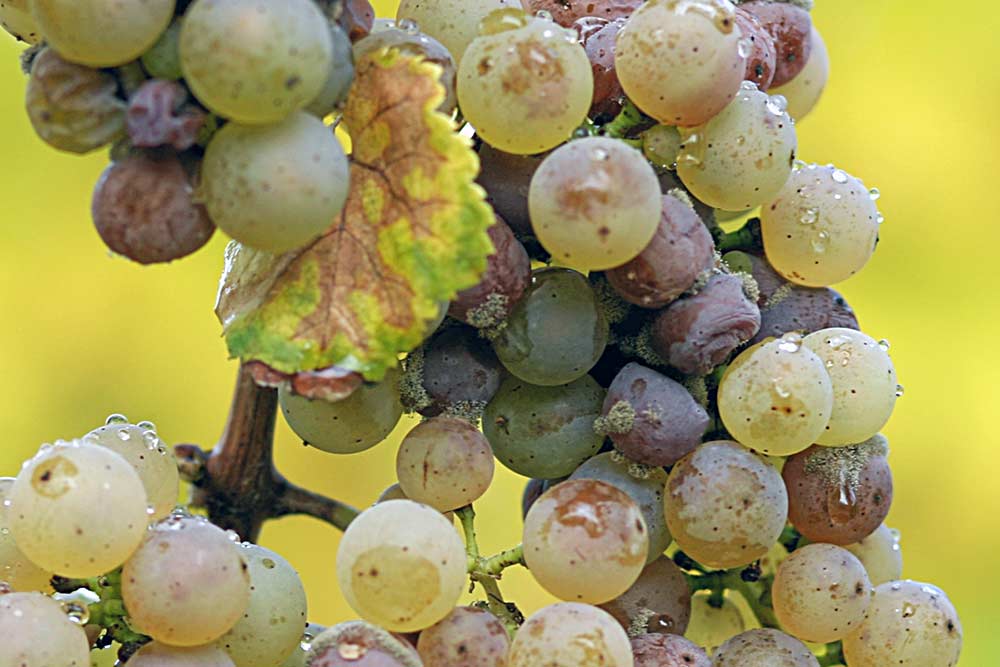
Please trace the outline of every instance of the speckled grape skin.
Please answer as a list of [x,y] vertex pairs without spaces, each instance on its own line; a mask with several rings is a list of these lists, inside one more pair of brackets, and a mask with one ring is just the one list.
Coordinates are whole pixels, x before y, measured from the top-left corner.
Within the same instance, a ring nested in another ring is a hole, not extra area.
[[805,642],[828,643],[841,639],[859,626],[871,602],[872,586],[863,564],[850,551],[834,545],[818,543],[807,545],[793,552],[778,567],[772,590],[773,607],[783,630]]
[[682,132],[682,144],[677,160],[677,172],[686,187],[699,199],[713,207],[731,211],[753,208],[773,199],[782,189],[791,172],[797,145],[794,123],[781,106],[766,93],[756,90],[751,84],[745,83],[735,98],[718,114],[702,126]]
[[667,483],[664,506],[667,522],[675,541],[691,557],[707,566],[724,569],[746,565],[765,555],[781,533],[787,517],[788,499],[780,473],[757,456],[732,441],[714,441],[702,445],[674,466]]
[[830,327],[838,327],[858,330],[859,325],[854,311],[842,296],[832,288],[807,288],[790,284],[787,293],[774,301],[761,307],[761,326],[756,336],[749,341],[754,344],[770,337],[777,338],[791,331],[806,334]]
[[728,596],[723,598],[720,608],[713,606],[710,602],[711,593],[707,591],[699,591],[692,596],[691,609],[691,616],[685,636],[692,641],[705,649],[710,655],[721,643],[745,630],[745,622],[739,609]]
[[421,31],[435,38],[447,47],[456,63],[460,63],[468,46],[479,34],[478,30],[480,21],[493,11],[506,8],[515,9],[523,9],[520,0],[402,0],[399,4],[396,15],[397,21],[408,19],[415,21]]
[[577,20],[584,17],[597,17],[608,20],[627,18],[642,5],[643,0],[524,0],[525,9],[530,12],[546,11],[550,13],[555,21],[561,25],[569,27]]
[[423,376],[422,386],[431,400],[431,404],[418,410],[423,416],[432,417],[459,403],[477,403],[485,406],[495,395],[505,375],[503,368],[487,342],[479,336],[475,330],[465,327],[452,327],[443,331],[429,340],[424,349]]
[[471,607],[456,607],[447,617],[421,632],[417,645],[418,652],[427,667],[506,667],[506,658],[510,643],[506,630],[498,618],[484,609]]
[[673,125],[694,126],[705,122],[721,111],[736,94],[745,72],[746,59],[740,52],[741,31],[735,25],[735,7],[727,0],[700,0],[690,4],[676,0],[653,0],[642,5],[632,16],[618,37],[615,65],[619,80],[628,97],[643,111],[662,123]]
[[[186,648],[170,646],[157,642],[150,642],[144,646],[129,659],[129,664],[135,667],[237,667],[232,659],[220,648],[213,646],[203,646]],[[248,666],[252,663],[241,663],[240,667]]]
[[811,56],[812,45],[811,38],[811,18],[808,11],[791,3],[760,0],[752,2],[745,2],[740,5],[744,10],[755,15],[774,39],[777,53],[776,65],[772,86],[780,86],[796,77],[806,65]]
[[330,71],[333,51],[331,35],[321,11],[311,0],[287,0],[277,3],[260,0],[197,0],[185,13],[179,44],[182,67],[187,84],[198,99],[213,112],[238,122],[252,124],[277,122],[312,102],[324,87]]
[[4,582],[15,591],[22,592],[38,591],[45,592],[49,591],[52,573],[41,568],[28,559],[18,547],[9,529],[8,509],[4,504],[15,478],[0,478],[0,582]]
[[42,38],[36,22],[31,14],[29,0],[4,0],[0,5],[0,25],[13,36],[29,44],[37,44]]
[[854,554],[863,564],[873,585],[877,586],[890,581],[902,578],[903,564],[902,552],[898,533],[883,524],[874,532],[855,543],[843,547]]
[[0,665],[11,667],[87,667],[91,664],[89,656],[89,643],[82,626],[69,620],[58,602],[40,593],[31,592],[0,595],[0,634],[4,638],[0,645]]
[[711,661],[703,649],[689,640],[677,635],[663,634],[643,634],[631,639],[634,661],[634,667],[712,667]]
[[596,604],[609,601],[624,593],[637,579],[647,561],[648,545],[648,532],[639,507],[626,493],[607,483],[590,479],[577,479],[564,482],[550,489],[535,502],[525,517],[523,539],[525,561],[536,581],[548,592],[562,599]]
[[487,266],[478,283],[458,293],[448,307],[448,314],[457,319],[470,323],[476,320],[476,309],[484,305],[491,295],[501,295],[505,301],[503,307],[508,314],[524,294],[531,282],[531,264],[530,259],[524,247],[515,237],[511,229],[500,216],[496,215],[495,221],[487,230],[495,250],[487,257]]
[[862,332],[844,328],[828,328],[809,334],[803,339],[803,343],[823,360],[832,381],[834,401],[830,421],[816,442],[826,446],[843,446],[862,442],[877,434],[890,418],[896,401],[898,388],[896,372],[887,351],[876,341]]
[[774,629],[754,629],[733,637],[721,645],[713,655],[713,667],[819,667],[819,662],[807,646],[793,637]]
[[757,17],[738,5],[736,9],[735,20],[742,33],[744,39],[750,41],[750,52],[747,57],[746,69],[744,79],[753,83],[762,91],[767,91],[772,83],[776,67],[776,46],[773,38],[762,25]]
[[875,249],[880,219],[878,210],[866,187],[859,180],[832,166],[811,165],[794,170],[776,198],[762,207],[761,214],[761,230],[766,256],[774,268],[789,281],[811,287],[822,287],[843,281],[858,272],[870,259]]
[[348,189],[348,164],[342,148],[333,133],[318,119],[304,112],[298,112],[279,124],[261,127],[245,126],[231,123],[215,134],[207,149],[202,166],[202,187],[205,204],[214,223],[234,239],[257,249],[278,253],[300,247],[318,236],[331,225],[345,203]]
[[614,667],[634,667],[630,643],[626,633],[612,617],[598,608],[578,603],[558,603],[543,608],[527,619],[514,639],[508,658],[507,667]]
[[770,455],[784,456],[804,450],[820,436],[829,420],[833,403],[832,384],[821,359],[799,343],[779,339],[756,345],[742,352],[728,367],[719,386],[718,401],[720,416],[728,431],[743,445]]
[[632,630],[638,619],[645,619],[645,624],[640,626],[646,633],[680,635],[686,631],[691,613],[691,591],[683,572],[667,557],[661,555],[646,566],[636,581],[624,594],[599,606],[617,619],[626,631]]
[[830,62],[828,50],[824,40],[814,25],[811,33],[812,48],[810,56],[804,68],[792,79],[786,83],[771,90],[772,94],[785,96],[787,103],[787,109],[792,118],[799,122],[813,110],[820,99],[828,82],[830,70]]
[[935,586],[908,580],[885,583],[878,586],[864,622],[857,632],[845,638],[843,644],[845,658],[852,667],[880,667],[887,665],[906,667],[952,667],[957,664],[963,641],[963,631],[955,609],[945,593]]
[[478,37],[470,44],[459,66],[457,86],[459,104],[466,118],[484,141],[503,151],[521,154],[533,154],[552,148],[568,139],[573,131],[586,117],[592,99],[593,81],[590,62],[574,31],[560,27],[545,19],[528,17],[518,10],[506,10],[513,15],[523,14],[520,27]]

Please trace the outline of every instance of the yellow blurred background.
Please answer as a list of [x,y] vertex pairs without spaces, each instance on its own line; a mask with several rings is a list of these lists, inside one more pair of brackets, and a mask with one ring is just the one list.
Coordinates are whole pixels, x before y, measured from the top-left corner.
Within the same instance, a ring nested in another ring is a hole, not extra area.
[[[841,287],[870,335],[889,339],[905,393],[888,428],[897,491],[888,524],[902,530],[905,576],[941,585],[957,606],[965,629],[964,667],[998,665],[1000,607],[998,485],[993,475],[1000,461],[995,435],[1000,379],[997,346],[1000,229],[988,214],[1000,178],[1000,52],[995,45],[1000,9],[992,0],[970,0],[951,7],[926,0],[817,1],[814,18],[831,51],[832,78],[821,104],[799,127],[799,156],[808,161],[833,162],[883,191],[880,207],[886,218],[878,251],[866,270]],[[226,352],[212,308],[225,240],[220,233],[203,251],[172,265],[146,268],[110,256],[92,228],[89,215],[91,187],[107,161],[103,152],[83,159],[55,152],[35,137],[23,110],[24,79],[18,64],[19,45],[0,37],[0,124],[4,159],[0,160],[0,420],[0,475],[12,475],[42,441],[83,435],[113,411],[156,422],[164,439],[211,445],[221,432],[237,367]],[[340,458],[305,447],[280,422],[276,448],[277,464],[293,481],[364,507],[394,480],[393,459],[400,432],[371,452]],[[327,625],[353,616],[336,587],[333,565],[339,536],[333,529],[308,518],[289,518],[267,525],[261,541],[285,555],[304,575],[313,620]],[[478,507],[482,548],[489,554],[519,542],[521,478],[500,468],[496,482]],[[503,580],[504,592],[529,612],[548,601],[523,570],[514,567]],[[380,17],[394,14],[393,2],[377,2]]]

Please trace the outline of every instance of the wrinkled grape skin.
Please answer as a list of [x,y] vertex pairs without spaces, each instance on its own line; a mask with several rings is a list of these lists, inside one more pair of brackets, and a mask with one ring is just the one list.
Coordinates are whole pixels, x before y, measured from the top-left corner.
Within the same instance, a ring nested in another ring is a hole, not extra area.
[[555,387],[537,387],[513,377],[507,378],[483,414],[483,430],[498,460],[508,468],[519,474],[547,479],[554,479],[570,475],[579,465],[599,451],[604,439],[593,430],[594,419],[600,416],[604,390],[588,375],[567,385]]
[[781,86],[796,77],[802,70],[810,58],[812,47],[811,33],[812,23],[809,11],[789,3],[766,0],[741,3],[744,10],[756,16],[765,29],[770,33],[774,40],[777,53],[776,65],[772,86]]
[[554,21],[565,27],[572,27],[575,22],[584,17],[596,17],[610,21],[621,18],[626,19],[643,4],[643,0],[524,0],[525,9],[530,12],[547,11],[552,15]]
[[480,172],[476,182],[486,190],[486,199],[498,214],[517,234],[522,236],[533,234],[528,207],[528,199],[530,184],[535,172],[544,159],[545,155],[518,155],[499,150],[484,142],[479,148]]
[[0,596],[0,636],[4,637],[0,645],[0,665],[10,667],[86,667],[90,665],[88,639],[82,627],[68,619],[58,602],[40,593],[9,593]]
[[673,366],[686,374],[705,375],[727,360],[734,350],[754,336],[760,328],[760,313],[758,307],[746,296],[743,282],[738,276],[727,274],[715,274],[697,294],[675,301],[658,315],[653,324],[652,343],[655,350]]
[[670,466],[696,448],[709,425],[709,417],[705,410],[681,384],[653,370],[633,362],[623,367],[610,386],[602,408],[605,418],[618,401],[626,401],[636,413],[631,430],[624,433],[613,432],[609,434],[617,449],[631,459],[652,466]]
[[14,478],[0,478],[0,582],[6,583],[13,591],[23,592],[38,591],[47,593],[50,589],[50,581],[52,577],[52,573],[37,566],[19,549],[9,529],[9,509],[3,505],[14,482]]
[[792,118],[799,122],[813,110],[820,99],[828,82],[830,70],[830,63],[828,50],[824,41],[814,25],[811,34],[812,50],[808,61],[800,73],[783,85],[770,90],[773,94],[785,96],[788,104],[787,109]]
[[129,138],[133,146],[149,148],[168,145],[178,151],[186,150],[195,144],[205,121],[205,114],[200,110],[193,107],[184,108],[188,95],[183,86],[175,82],[154,79],[145,82],[130,96],[126,119]]
[[309,667],[424,667],[415,649],[406,642],[383,629],[362,621],[349,621],[329,628],[314,638],[306,660]]
[[773,80],[776,67],[777,52],[774,39],[763,26],[755,15],[749,12],[741,6],[736,6],[735,23],[742,31],[744,39],[750,39],[751,49],[748,56],[744,80],[755,83],[760,91],[767,91],[770,87]]
[[342,27],[336,23],[330,23],[330,30],[332,50],[331,63],[325,83],[315,98],[305,107],[305,111],[318,117],[322,118],[335,111],[345,102],[354,77],[354,64],[352,43]]
[[649,243],[636,257],[624,264],[605,272],[608,281],[619,295],[628,302],[646,308],[658,308],[668,305],[693,286],[699,275],[712,268],[714,261],[714,242],[707,228],[692,208],[672,195],[667,194],[662,196],[660,220],[654,236]]
[[432,401],[430,405],[419,410],[422,415],[432,417],[461,402],[487,404],[498,391],[504,375],[503,369],[489,345],[473,331],[463,327],[454,327],[441,332],[428,342],[424,351],[423,374],[422,385]]
[[746,565],[766,554],[784,528],[788,510],[788,497],[780,474],[763,460],[733,441],[715,441],[704,444],[676,464],[670,474],[665,495],[665,514],[671,534],[682,549],[699,562],[711,567],[726,569]]
[[34,45],[41,41],[41,35],[36,22],[31,14],[29,0],[5,0],[0,6],[0,25],[9,33],[16,38],[28,44]]
[[422,631],[417,643],[417,649],[426,667],[505,667],[510,641],[505,628],[498,618],[484,609],[471,607],[456,607],[445,619]]
[[634,661],[634,667],[712,667],[711,661],[703,649],[689,640],[677,635],[663,634],[643,634],[631,639]]
[[488,228],[487,232],[495,250],[487,257],[487,266],[476,285],[459,292],[449,306],[448,312],[450,316],[470,324],[476,322],[477,309],[483,306],[491,295],[501,295],[504,300],[503,309],[507,316],[524,294],[531,282],[531,264],[530,259],[524,247],[515,237],[511,229],[500,216],[496,215],[494,223]]
[[644,617],[646,621],[641,627],[646,633],[680,635],[686,631],[691,613],[691,591],[683,572],[667,557],[661,555],[645,567],[634,584],[624,594],[599,606],[615,617],[626,631],[630,631]]
[[360,61],[370,54],[384,48],[398,49],[403,55],[419,57],[442,68],[439,80],[444,89],[445,97],[439,105],[437,110],[450,115],[456,106],[456,62],[449,50],[438,40],[420,31],[409,31],[395,27],[379,30],[354,43],[353,52],[355,61]]
[[856,330],[860,328],[853,310],[843,297],[837,292],[829,288],[811,288],[789,285],[789,292],[772,305],[761,307],[761,326],[756,336],[750,340],[751,345],[770,337],[779,337],[789,332],[805,334],[832,327],[846,328]]
[[240,667],[220,648],[213,646],[203,646],[187,648],[171,646],[157,642],[151,642],[144,646],[128,660],[128,664],[134,667]]
[[[887,516],[893,499],[892,475],[886,457],[872,456],[860,473],[860,484],[851,503],[851,494],[841,489],[841,485],[829,483],[820,472],[806,472],[809,457],[823,449],[819,444],[788,458],[782,472],[789,494],[789,521],[805,536],[813,542],[825,542],[843,546],[857,542],[874,532]],[[842,493],[849,502],[841,503]]]
[[778,630],[764,628],[747,631],[728,640],[718,647],[713,656],[713,667],[819,667],[819,662],[807,646],[798,640]]
[[493,11],[506,8],[523,9],[520,0],[402,0],[399,4],[396,15],[397,22],[407,19],[414,20],[420,29],[438,40],[447,47],[456,63],[460,63],[468,46],[479,35],[478,28],[480,21]]
[[722,605],[718,607],[713,606],[710,602],[711,593],[707,591],[699,591],[692,596],[691,607],[691,617],[685,636],[695,643],[701,646],[710,654],[721,644],[730,638],[744,631],[746,625],[739,608],[729,599],[728,595],[722,599]]
[[578,603],[558,603],[543,608],[528,618],[514,639],[508,659],[508,667],[617,667],[634,667],[629,638],[615,620],[605,612],[595,607]]
[[594,81],[594,88],[590,112],[591,117],[612,117],[620,111],[624,94],[614,68],[615,40],[625,23],[624,17],[610,20],[593,16],[585,16],[575,21],[572,26],[576,31],[591,63]]
[[844,547],[858,558],[863,564],[873,585],[878,586],[886,582],[901,579],[903,569],[903,562],[898,533],[883,524],[872,533],[857,542]]

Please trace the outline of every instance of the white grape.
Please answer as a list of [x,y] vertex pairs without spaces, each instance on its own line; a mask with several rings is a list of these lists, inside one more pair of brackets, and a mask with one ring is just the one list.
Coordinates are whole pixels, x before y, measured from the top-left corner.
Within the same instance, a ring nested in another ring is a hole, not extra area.
[[527,619],[515,637],[508,656],[508,667],[633,667],[632,651],[628,636],[615,619],[603,610],[589,605],[569,602],[550,605],[541,609]]
[[813,110],[821,97],[829,78],[830,63],[828,51],[822,36],[813,24],[811,35],[811,51],[805,66],[793,79],[778,87],[768,90],[773,95],[783,95],[787,101],[787,109],[790,116],[798,122]]
[[5,504],[10,490],[15,480],[11,478],[0,478],[0,581],[6,584],[13,590],[22,592],[35,591],[45,592],[49,590],[52,573],[36,565],[19,549],[9,528],[8,509]]
[[179,647],[171,646],[154,641],[145,645],[129,659],[128,664],[132,667],[239,667],[224,651],[212,645],[193,647]]
[[58,602],[39,592],[0,594],[0,661],[2,667],[90,667],[88,639],[82,627],[69,619]]
[[0,3],[0,25],[13,36],[29,44],[36,44],[42,39],[37,23],[31,13],[30,0],[6,0]]
[[415,22],[420,30],[441,42],[449,50],[457,65],[461,61],[467,47],[477,37],[480,23],[484,19],[493,11],[506,8],[523,9],[520,0],[402,0],[399,4],[396,15],[397,21],[402,22],[406,20]]
[[711,655],[717,647],[730,638],[744,631],[746,626],[740,610],[727,594],[719,600],[714,600],[709,591],[699,591],[692,596],[691,605],[691,616],[684,636],[704,648]]
[[844,547],[858,558],[863,564],[873,585],[877,586],[887,582],[897,580],[902,577],[903,561],[898,531],[892,530],[882,523],[876,531],[856,543]]
[[807,646],[800,641],[778,630],[766,628],[750,630],[731,638],[718,647],[713,656],[713,667],[800,667],[819,667],[819,662]]

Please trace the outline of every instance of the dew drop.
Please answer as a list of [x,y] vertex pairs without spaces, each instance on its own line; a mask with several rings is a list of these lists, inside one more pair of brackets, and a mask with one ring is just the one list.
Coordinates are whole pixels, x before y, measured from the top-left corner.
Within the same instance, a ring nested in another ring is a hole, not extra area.
[[880,213],[876,216],[876,221],[878,225],[879,225],[883,224],[885,220],[884,216]]
[[802,336],[793,332],[785,334],[779,341],[778,346],[779,351],[794,353],[799,351],[802,346]]
[[869,196],[872,201],[876,201],[880,198],[881,194],[879,188],[871,188],[869,191]]
[[107,417],[105,424],[107,425],[120,424],[126,424],[130,422],[127,417],[123,415],[118,413],[114,413]]
[[830,238],[830,234],[824,230],[820,230],[812,239],[811,243],[813,250],[817,253],[824,253],[827,248]]
[[265,569],[273,569],[277,566],[274,560],[269,558],[265,558],[261,561]]
[[784,387],[780,378],[772,378],[772,390],[774,394],[780,398],[785,399],[789,398],[791,396],[791,392]]
[[238,544],[242,541],[240,537],[236,531],[230,529],[226,531],[226,535],[229,540],[233,542]]
[[819,218],[819,209],[812,207],[802,210],[799,220],[800,224],[807,225],[815,224]]
[[128,429],[122,429],[118,430],[116,434],[118,438],[124,442],[131,440],[131,435]]
[[397,26],[398,28],[411,35],[419,33],[420,29],[418,24],[415,20],[408,18],[404,18],[398,21]]
[[146,420],[137,423],[136,425],[139,429],[152,431],[156,431],[156,426],[153,422]]
[[885,339],[880,339],[878,343],[879,348],[886,352],[888,352],[891,346],[889,341]]
[[831,175],[832,180],[840,184],[844,184],[848,182],[848,175],[843,171],[839,169],[834,169]]
[[151,505],[148,505],[146,509],[146,514],[151,517],[155,515],[156,511],[155,507]]
[[591,151],[591,159],[595,161],[605,161],[609,159],[609,155],[608,151],[602,148],[596,148]]
[[62,609],[70,621],[78,625],[84,625],[89,621],[90,615],[88,606],[75,601],[65,601],[61,603]]
[[895,394],[896,397],[902,397],[904,394],[905,390],[903,386],[898,384],[897,383]]

